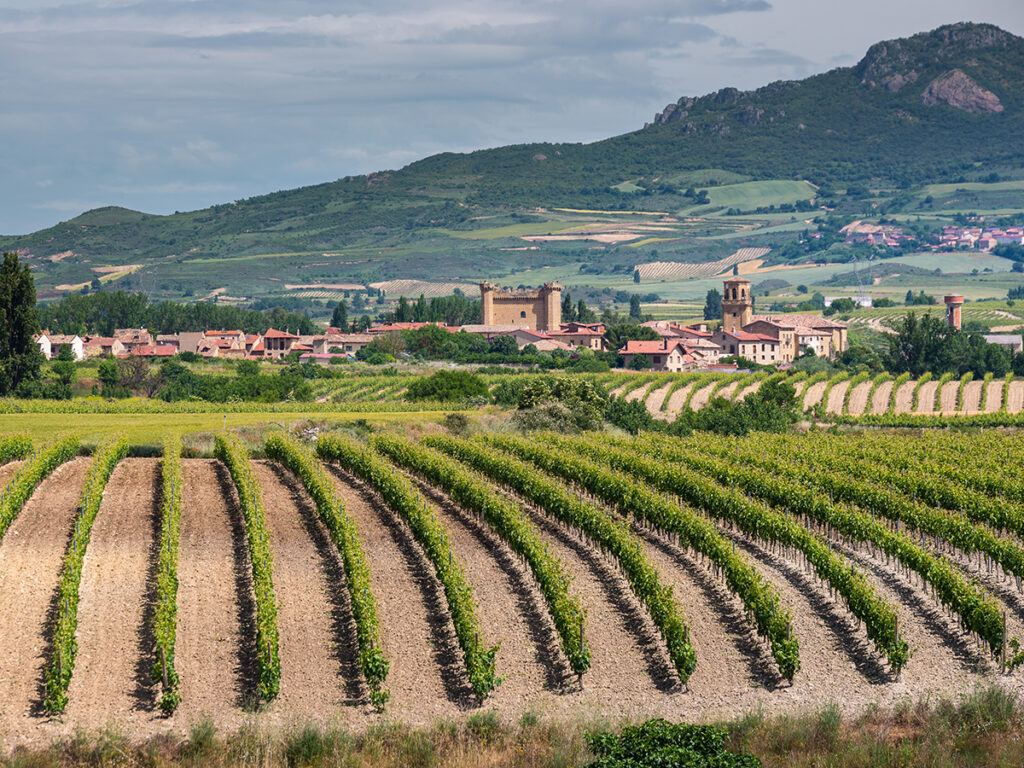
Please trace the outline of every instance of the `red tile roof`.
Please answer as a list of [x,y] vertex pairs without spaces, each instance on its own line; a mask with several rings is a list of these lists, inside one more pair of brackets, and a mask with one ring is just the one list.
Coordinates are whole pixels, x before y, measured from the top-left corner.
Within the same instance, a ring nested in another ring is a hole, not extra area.
[[298,339],[299,337],[295,335],[289,333],[276,330],[277,329],[270,328],[267,332],[263,334],[263,338],[285,338]]
[[619,354],[643,354],[647,355],[658,354],[669,354],[678,347],[684,355],[687,353],[684,343],[680,340],[671,340],[666,342],[665,340],[630,340],[619,350]]

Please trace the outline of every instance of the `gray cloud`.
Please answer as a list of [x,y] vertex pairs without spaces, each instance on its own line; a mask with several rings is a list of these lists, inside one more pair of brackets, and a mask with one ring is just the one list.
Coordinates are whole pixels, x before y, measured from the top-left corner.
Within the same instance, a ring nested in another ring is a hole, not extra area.
[[[0,0],[0,44],[5,52],[0,152],[0,232],[29,232],[90,205],[117,204],[154,212],[169,212],[408,163],[427,154],[531,141],[590,141],[637,128],[666,102],[732,85],[749,89],[773,80],[826,69],[835,57],[857,57],[880,36],[876,26],[856,20],[877,18],[892,4],[865,0],[854,9],[811,9],[801,0],[437,0],[429,5],[408,0],[99,0]],[[950,22],[948,0],[935,0],[936,9],[886,29],[885,38]],[[1024,21],[1015,9],[1016,28],[1004,19],[992,19],[1020,34]],[[974,0],[979,13],[1006,0]]]

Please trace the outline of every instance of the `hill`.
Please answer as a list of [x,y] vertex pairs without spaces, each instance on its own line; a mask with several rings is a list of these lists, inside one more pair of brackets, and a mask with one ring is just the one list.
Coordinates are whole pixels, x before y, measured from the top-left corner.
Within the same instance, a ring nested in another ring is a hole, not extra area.
[[[219,296],[224,300],[271,296],[300,296],[328,283],[375,283],[400,278],[452,282],[499,276],[530,282],[537,267],[568,267],[573,273],[618,274],[628,281],[634,264],[662,260],[690,262],[725,258],[738,247],[773,246],[804,226],[793,217],[757,220],[762,211],[815,211],[823,200],[839,211],[852,202],[892,211],[915,210],[913,192],[927,184],[958,184],[1019,178],[1024,152],[1024,40],[993,26],[963,23],[872,46],[857,66],[837,69],[799,81],[775,82],[750,93],[728,88],[700,97],[678,99],[638,131],[589,144],[523,144],[462,154],[442,153],[401,168],[252,198],[191,212],[160,216],[106,207],[27,236],[0,238],[0,248],[21,250],[35,265],[44,296],[89,282],[104,267],[133,265],[116,274],[120,284],[158,296]],[[1000,193],[1001,208],[1024,209],[1024,185]],[[709,197],[696,197],[692,188],[708,187]],[[626,211],[647,211],[650,215],[626,219]]]

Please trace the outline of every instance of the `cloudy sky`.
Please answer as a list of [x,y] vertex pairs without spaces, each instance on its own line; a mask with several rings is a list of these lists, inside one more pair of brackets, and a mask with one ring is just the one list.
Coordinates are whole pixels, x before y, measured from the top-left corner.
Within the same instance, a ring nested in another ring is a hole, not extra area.
[[752,88],[779,78],[797,78],[857,61],[871,43],[961,20],[986,21],[1024,36],[1024,2],[1017,0],[590,0],[171,0],[0,0],[0,234],[19,234],[48,226],[96,206],[115,204],[155,213],[168,213],[401,165],[430,154],[533,141],[590,141],[639,128],[669,101],[726,87]]

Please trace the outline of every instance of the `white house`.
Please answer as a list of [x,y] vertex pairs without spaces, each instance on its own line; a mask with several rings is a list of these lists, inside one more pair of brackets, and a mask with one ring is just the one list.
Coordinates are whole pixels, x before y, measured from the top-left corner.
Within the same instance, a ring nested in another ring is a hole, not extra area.
[[77,335],[70,335],[54,334],[44,331],[36,340],[44,356],[49,360],[57,358],[61,352],[62,348],[66,346],[70,348],[74,360],[79,361],[85,358],[84,341]]

